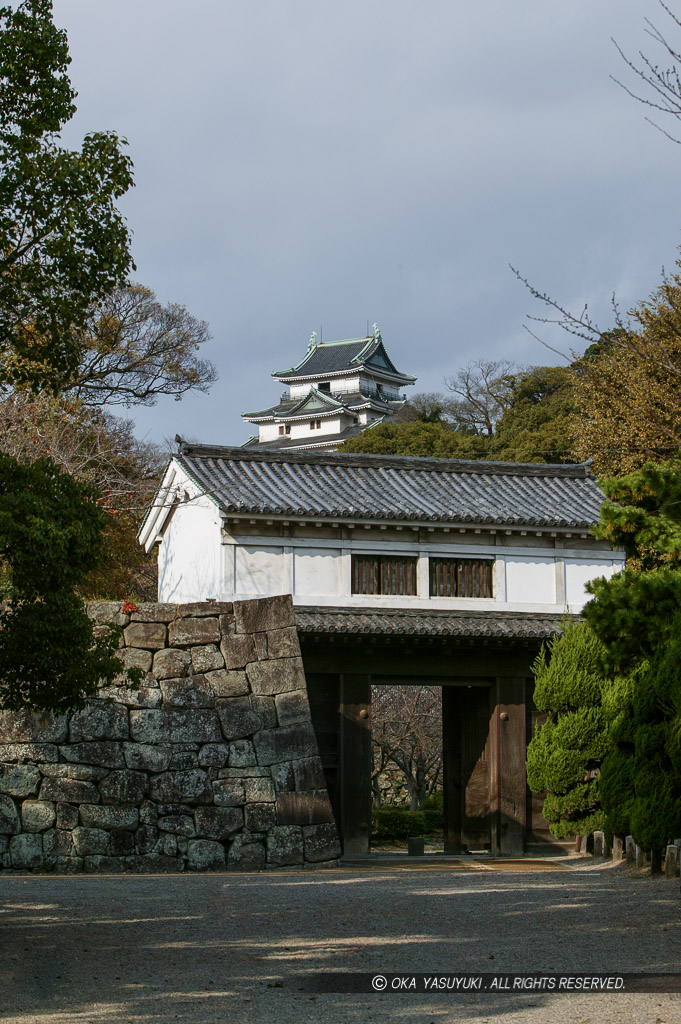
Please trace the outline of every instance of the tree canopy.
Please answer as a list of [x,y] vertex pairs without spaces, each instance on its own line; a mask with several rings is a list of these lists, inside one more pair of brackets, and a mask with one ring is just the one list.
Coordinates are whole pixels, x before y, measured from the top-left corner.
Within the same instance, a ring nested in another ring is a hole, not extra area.
[[67,150],[58,144],[59,132],[73,115],[75,94],[66,73],[70,60],[65,33],[53,25],[51,0],[23,0],[16,9],[0,7],[0,284],[0,381],[59,389],[63,387],[78,364],[83,346],[83,330],[93,305],[124,281],[132,265],[127,227],[115,203],[132,185],[132,163],[115,132],[98,132],[87,135],[80,150]]

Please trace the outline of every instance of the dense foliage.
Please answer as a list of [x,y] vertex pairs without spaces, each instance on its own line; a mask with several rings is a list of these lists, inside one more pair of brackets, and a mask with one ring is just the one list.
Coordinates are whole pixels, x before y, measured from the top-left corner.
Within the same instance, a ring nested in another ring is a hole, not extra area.
[[550,641],[540,654],[534,666],[535,682],[534,700],[538,709],[547,712],[547,719],[530,742],[527,753],[527,782],[534,793],[547,792],[543,812],[553,835],[560,838],[576,834],[588,834],[603,827],[604,815],[600,805],[599,784],[599,769],[607,750],[607,732],[603,706],[606,683],[601,670],[602,647],[592,631],[585,624],[573,625],[566,623],[563,635]]

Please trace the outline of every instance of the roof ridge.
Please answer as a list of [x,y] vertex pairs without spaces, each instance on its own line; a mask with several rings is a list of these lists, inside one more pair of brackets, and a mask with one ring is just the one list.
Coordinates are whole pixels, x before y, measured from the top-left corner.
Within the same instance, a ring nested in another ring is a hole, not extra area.
[[468,473],[477,475],[546,476],[560,478],[591,478],[590,463],[530,463],[456,459],[413,456],[373,455],[354,453],[326,452],[322,453],[266,450],[250,450],[235,446],[211,445],[181,441],[179,454],[197,458],[221,458],[235,461],[282,462],[323,464],[361,468],[386,469],[401,469],[414,472]]

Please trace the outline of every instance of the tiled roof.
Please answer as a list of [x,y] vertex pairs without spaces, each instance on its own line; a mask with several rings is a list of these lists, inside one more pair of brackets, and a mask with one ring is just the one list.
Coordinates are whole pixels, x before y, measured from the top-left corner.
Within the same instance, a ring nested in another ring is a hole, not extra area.
[[291,416],[303,415],[313,411],[312,404],[316,401],[318,408],[330,411],[339,411],[343,408],[352,409],[368,405],[378,410],[396,410],[402,407],[405,400],[385,400],[374,395],[366,395],[359,392],[348,392],[336,394],[328,394],[313,387],[310,392],[302,398],[292,399],[283,399],[275,406],[262,410],[241,414],[244,418],[251,421],[262,418],[284,418]]
[[309,436],[296,438],[286,435],[270,441],[260,441],[258,435],[253,435],[239,450],[259,450],[276,451],[310,447],[316,447],[326,444],[338,445],[356,436],[366,428],[359,425],[351,425],[339,433],[325,434],[318,432],[311,432]]
[[176,460],[196,483],[225,513],[277,515],[335,519],[363,519],[567,528],[587,530],[597,521],[604,496],[586,465],[525,464],[320,452],[263,451],[260,444],[257,449],[217,447],[182,442]]
[[320,343],[310,348],[301,362],[293,368],[274,372],[272,376],[279,380],[286,380],[302,376],[322,376],[347,371],[358,370],[375,358],[373,369],[382,370],[393,376],[397,375],[406,382],[416,380],[413,376],[401,373],[395,368],[384,349],[380,335],[342,341]]
[[389,636],[402,635],[447,638],[455,637],[544,640],[561,633],[564,626],[565,616],[527,613],[434,611],[430,610],[363,609],[316,607],[295,607],[294,612],[298,633],[304,635],[346,635]]

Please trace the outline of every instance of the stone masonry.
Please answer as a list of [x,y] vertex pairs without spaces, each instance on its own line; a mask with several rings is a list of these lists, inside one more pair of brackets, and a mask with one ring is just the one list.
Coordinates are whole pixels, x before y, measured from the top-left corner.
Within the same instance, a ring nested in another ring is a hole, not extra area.
[[127,667],[139,666],[147,675],[137,690],[118,684],[100,688],[100,696],[83,709],[64,715],[0,711],[0,863],[3,869],[72,872],[251,870],[333,863],[341,854],[312,723],[290,596],[233,603],[147,604],[92,603],[88,611],[100,629],[112,622],[123,627],[121,658]]

